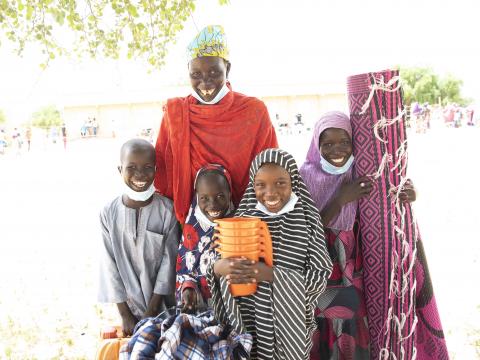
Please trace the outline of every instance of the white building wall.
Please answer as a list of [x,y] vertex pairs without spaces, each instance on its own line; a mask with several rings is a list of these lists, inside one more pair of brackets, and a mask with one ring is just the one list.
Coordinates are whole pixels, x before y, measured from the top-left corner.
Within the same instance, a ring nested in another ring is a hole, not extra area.
[[[73,137],[79,137],[81,127],[87,119],[95,117],[99,125],[98,136],[109,137],[114,136],[124,138],[129,138],[139,135],[142,129],[152,129],[155,137],[158,131],[163,114],[163,105],[161,101],[153,102],[109,104],[77,106],[66,106],[63,112],[69,135]],[[271,118],[275,125],[275,114],[279,114],[281,122],[287,120],[292,126],[296,121],[296,114],[301,113],[303,122],[307,128],[313,126],[322,113],[332,110],[348,111],[347,99],[345,94],[326,94],[324,95],[312,95],[262,96],[261,98],[266,104]]]

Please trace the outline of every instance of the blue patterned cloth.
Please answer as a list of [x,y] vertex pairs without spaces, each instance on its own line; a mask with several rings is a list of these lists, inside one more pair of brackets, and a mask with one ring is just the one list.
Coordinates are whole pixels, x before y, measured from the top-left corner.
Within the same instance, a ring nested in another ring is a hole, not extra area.
[[213,360],[240,359],[247,359],[252,346],[252,336],[248,334],[237,334],[234,330],[218,324],[215,320],[211,310],[197,316],[186,314],[164,315],[164,313],[155,318],[148,318],[143,320],[136,325],[135,333],[129,342],[120,350],[120,359],[124,360],[131,359],[181,359],[192,360],[209,359]]

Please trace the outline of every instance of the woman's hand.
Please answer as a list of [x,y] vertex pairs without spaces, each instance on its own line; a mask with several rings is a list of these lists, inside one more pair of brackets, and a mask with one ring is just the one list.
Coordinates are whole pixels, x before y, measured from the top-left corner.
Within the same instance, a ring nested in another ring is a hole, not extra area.
[[197,294],[195,289],[193,288],[188,287],[184,289],[183,288],[181,299],[182,303],[182,307],[181,312],[184,313],[190,314],[195,312],[196,311],[197,299]]
[[338,197],[339,205],[342,206],[359,199],[369,195],[373,188],[373,184],[369,177],[365,176],[357,179],[350,183],[344,183],[340,188],[338,193]]
[[406,202],[410,203],[416,200],[416,191],[412,181],[409,178],[405,183],[402,190],[400,191],[399,198],[402,203],[406,203]]

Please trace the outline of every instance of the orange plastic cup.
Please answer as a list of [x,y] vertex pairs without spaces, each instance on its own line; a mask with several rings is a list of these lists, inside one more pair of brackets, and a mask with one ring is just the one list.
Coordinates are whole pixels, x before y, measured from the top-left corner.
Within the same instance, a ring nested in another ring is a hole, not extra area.
[[243,252],[249,252],[254,251],[261,250],[261,246],[259,242],[254,243],[250,244],[234,244],[226,243],[219,241],[218,241],[214,243],[220,247],[216,248],[221,251],[234,252],[240,253]]
[[[231,294],[235,297],[242,296],[246,296],[251,295],[255,293],[257,289],[257,283],[253,283],[251,284],[232,284],[229,286]],[[258,261],[260,251],[258,250],[255,251],[235,252],[216,250],[221,254],[222,258],[238,257],[243,256],[251,260]]]
[[259,249],[250,251],[230,251],[219,249],[216,250],[222,255],[222,258],[243,257],[245,257],[251,260],[258,261],[259,259],[260,250]]
[[216,237],[220,243],[229,244],[242,245],[246,245],[257,244],[261,242],[261,236],[235,236],[237,237],[218,235],[217,233]]
[[255,228],[259,228],[259,223],[261,220],[257,218],[252,218],[234,217],[236,218],[232,218],[218,219],[214,221],[220,226],[217,228],[239,229],[243,229],[247,228],[250,229]]
[[273,249],[271,237],[267,224],[265,222],[261,221],[262,236],[260,239],[261,246],[262,252],[260,256],[264,259],[265,264],[271,267],[273,266]]
[[244,236],[252,236],[261,235],[262,231],[261,227],[253,228],[229,228],[218,226],[216,229],[220,235],[233,237]]

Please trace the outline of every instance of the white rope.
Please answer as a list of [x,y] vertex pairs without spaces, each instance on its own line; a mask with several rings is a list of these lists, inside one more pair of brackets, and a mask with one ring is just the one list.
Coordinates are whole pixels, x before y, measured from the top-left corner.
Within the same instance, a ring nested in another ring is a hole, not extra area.
[[407,162],[408,158],[408,154],[406,150],[407,140],[405,140],[400,144],[398,149],[396,151],[396,155],[398,159],[394,166],[392,167],[390,171],[392,172],[398,168],[402,163],[403,161],[403,164],[399,171],[400,174],[403,173],[406,167]]
[[418,319],[416,315],[415,314],[412,326],[410,331],[408,335],[407,336],[402,338],[402,341],[406,340],[412,336],[416,328],[418,321]]
[[415,346],[413,346],[412,357],[410,360],[416,360],[417,352],[417,350]]
[[379,135],[379,130],[381,130],[387,127],[392,125],[401,120],[402,120],[406,112],[407,111],[399,109],[398,108],[399,115],[392,119],[387,119],[383,117],[374,124],[373,129],[376,138],[380,141],[384,143],[388,143],[388,141],[383,138]]
[[409,276],[412,271],[415,264],[416,255],[417,253],[417,249],[415,248],[412,253],[411,257],[411,261],[408,268],[406,272],[403,276],[405,277]]
[[386,152],[383,157],[380,164],[378,169],[372,176],[374,180],[380,178],[384,171],[387,164],[392,161],[392,159],[391,155]]
[[391,277],[390,275],[391,281],[389,291],[389,296],[393,295],[391,294],[397,292],[393,290],[395,289],[398,290],[398,285],[397,281],[395,277],[395,273],[397,269],[398,257],[398,255],[395,250],[393,253],[393,262],[391,270]]
[[389,350],[386,348],[381,348],[379,352],[379,356],[380,360],[388,360],[389,356]]
[[414,301],[413,300],[416,294],[416,287],[417,283],[415,279],[414,280],[413,284],[410,290],[410,303],[409,308],[407,312],[407,316],[411,314],[415,307],[414,305]]
[[[402,245],[402,251],[404,254],[404,256],[402,258],[402,264],[404,264],[407,260],[409,252],[410,252],[410,246],[408,242],[404,239],[403,238]],[[402,235],[406,233],[404,232],[402,232]],[[405,255],[406,253],[407,255]]]
[[[400,76],[395,76],[390,79],[386,84],[384,81],[384,77],[380,76],[379,80],[375,79],[374,80],[374,84],[370,85],[369,87],[371,90],[369,95],[366,101],[362,107],[360,114],[364,114],[368,108],[375,92],[376,90],[380,90],[388,92],[393,92],[397,91],[400,87],[401,85],[401,81]],[[393,86],[395,82],[399,82],[398,83],[396,87],[392,89],[391,87]]]

